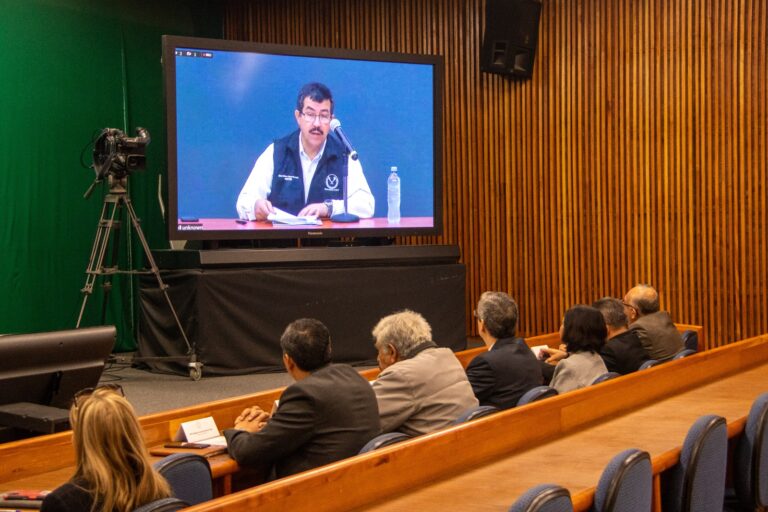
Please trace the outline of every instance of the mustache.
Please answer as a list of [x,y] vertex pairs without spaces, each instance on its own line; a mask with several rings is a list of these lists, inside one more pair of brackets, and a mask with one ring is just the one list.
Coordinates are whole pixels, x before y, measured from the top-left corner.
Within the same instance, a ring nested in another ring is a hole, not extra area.
[[321,129],[317,128],[312,128],[309,133],[321,135],[323,134],[323,131]]

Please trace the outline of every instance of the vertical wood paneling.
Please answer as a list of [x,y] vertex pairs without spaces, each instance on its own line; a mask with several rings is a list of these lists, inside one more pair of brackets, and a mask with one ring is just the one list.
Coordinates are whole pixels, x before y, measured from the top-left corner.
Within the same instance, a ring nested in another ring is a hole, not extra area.
[[[471,311],[482,290],[508,290],[521,304],[520,332],[529,335],[555,330],[565,309],[575,303],[588,303],[604,295],[622,296],[633,283],[650,282],[662,292],[662,304],[680,322],[705,325],[711,347],[768,331],[768,162],[767,11],[765,0],[544,0],[534,77],[521,83],[479,72],[479,54],[484,22],[485,0],[256,0],[229,3],[225,36],[263,42],[444,55],[445,61],[443,120],[444,156],[444,234],[439,237],[413,237],[400,243],[454,243],[460,245],[467,270],[467,313]],[[468,332],[475,328],[468,314]]]

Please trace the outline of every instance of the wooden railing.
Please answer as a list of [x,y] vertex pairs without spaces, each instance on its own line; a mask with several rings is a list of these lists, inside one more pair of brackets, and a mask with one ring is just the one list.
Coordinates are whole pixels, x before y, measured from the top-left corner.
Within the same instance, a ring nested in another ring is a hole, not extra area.
[[[220,511],[238,509],[250,509],[265,512],[284,510],[345,511],[380,503],[388,498],[455,475],[522,450],[577,432],[607,418],[612,418],[757,365],[768,363],[768,334],[614,379],[604,383],[503,412],[376,451],[217,499],[189,509],[193,511]],[[679,448],[652,458],[656,481],[655,494],[658,503],[658,474],[677,462]],[[592,486],[573,495],[577,510],[588,510],[594,491]],[[735,436],[744,429],[744,417],[729,418],[729,436]]]

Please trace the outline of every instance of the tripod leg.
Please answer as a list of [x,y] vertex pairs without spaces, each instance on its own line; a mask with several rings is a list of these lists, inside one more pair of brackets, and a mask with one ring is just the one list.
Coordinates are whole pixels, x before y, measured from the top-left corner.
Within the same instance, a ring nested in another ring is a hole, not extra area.
[[102,272],[104,259],[109,241],[114,213],[114,207],[109,220],[106,215],[110,201],[105,197],[92,248],[86,272],[86,280],[84,286],[81,290],[83,297],[76,325],[76,329],[80,327],[88,299],[92,293],[95,282],[97,278]]
[[191,370],[190,375],[197,380],[199,379],[199,369],[200,363],[196,361],[196,353],[193,345],[190,344],[176,311],[168,294],[168,286],[163,281],[158,268],[152,255],[145,237],[142,230],[137,216],[129,198],[122,198],[125,203],[129,216],[139,238],[146,257],[150,265],[152,273],[155,275],[159,288],[162,292],[168,305],[180,333],[187,347],[187,353],[191,356],[190,361],[190,368],[198,370],[197,379]]
[[105,248],[105,257],[107,248],[111,253],[110,257],[111,265],[108,269],[104,268],[104,274],[102,278],[102,287],[103,293],[101,309],[101,325],[105,325],[108,306],[112,289],[113,276],[119,265],[119,253],[121,234],[122,220],[123,222],[122,202],[118,196],[114,203],[112,215],[110,221],[110,229],[112,230],[111,241],[111,247]]

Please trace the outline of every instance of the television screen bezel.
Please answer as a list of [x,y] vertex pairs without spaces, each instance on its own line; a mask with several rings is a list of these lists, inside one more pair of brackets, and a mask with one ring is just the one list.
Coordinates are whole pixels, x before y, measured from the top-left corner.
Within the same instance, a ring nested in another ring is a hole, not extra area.
[[[443,213],[442,194],[443,167],[442,148],[443,131],[442,118],[442,91],[444,64],[443,56],[422,54],[412,54],[274,44],[244,41],[164,35],[162,39],[163,71],[165,98],[168,173],[167,178],[167,232],[170,240],[196,240],[207,241],[230,240],[291,239],[348,238],[389,238],[397,236],[437,236],[442,234]],[[259,53],[277,55],[402,63],[424,64],[433,66],[433,163],[433,227],[336,228],[326,229],[310,226],[305,228],[236,230],[180,230],[178,223],[178,181],[176,105],[176,67],[175,52],[177,48]]]

